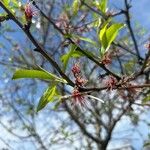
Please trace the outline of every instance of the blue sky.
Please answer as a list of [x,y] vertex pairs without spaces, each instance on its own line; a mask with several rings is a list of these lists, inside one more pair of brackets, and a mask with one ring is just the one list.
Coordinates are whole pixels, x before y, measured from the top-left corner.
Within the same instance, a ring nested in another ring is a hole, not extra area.
[[[132,19],[133,22],[137,22],[148,31],[150,30],[150,0],[132,0],[132,7],[130,11],[131,11],[131,15]],[[137,133],[133,133],[129,136],[137,138],[137,140],[131,140],[130,142],[136,150],[141,150],[143,144],[142,139]],[[143,123],[139,123],[139,126],[135,127],[136,128],[142,133],[143,137],[143,139],[145,139],[147,138],[147,134],[149,130]],[[124,6],[124,0],[110,0],[110,1],[113,5],[113,7],[123,8]],[[121,128],[130,129],[131,127],[131,125],[129,121],[125,120],[122,124],[119,125],[118,130],[123,129]],[[149,113],[147,113],[147,115],[141,117],[144,118],[149,118]],[[146,33],[149,35],[149,32]],[[133,27],[134,29],[134,26]]]
[[[133,7],[131,9],[132,14],[131,15],[134,21],[135,21],[139,22],[142,26],[148,30],[150,30],[150,7],[149,9],[150,5],[150,0],[132,0],[132,5]],[[121,3],[125,0],[110,0],[111,3],[116,6],[119,7],[121,6],[123,9],[123,4]],[[138,141],[133,141],[132,143],[136,149],[136,150],[140,150],[142,146],[142,142],[140,141],[136,142]],[[139,131],[140,129],[144,135],[145,139],[146,138],[148,129],[143,126],[145,125],[140,125],[139,127]],[[121,126],[117,128],[121,128],[125,126],[127,128],[129,127],[130,129],[130,124],[127,120],[125,121],[120,125]],[[134,135],[132,136],[139,136],[136,134]],[[17,40],[17,37],[16,38]]]
[[[150,29],[150,0],[132,0],[132,2],[131,15],[134,20],[139,22],[141,25],[147,29]],[[120,5],[122,9],[124,5],[124,0],[110,0],[110,4],[111,2],[115,8],[115,6],[119,8],[120,8]]]

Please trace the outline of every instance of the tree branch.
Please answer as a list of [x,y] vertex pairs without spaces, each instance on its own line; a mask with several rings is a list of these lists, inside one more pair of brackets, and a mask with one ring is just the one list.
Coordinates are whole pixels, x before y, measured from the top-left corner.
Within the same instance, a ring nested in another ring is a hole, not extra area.
[[53,66],[59,73],[68,83],[69,85],[74,86],[74,84],[61,69],[58,65],[43,49],[34,38],[31,34],[30,31],[25,28],[16,18],[5,6],[2,2],[0,2],[0,6],[6,11],[11,19],[20,27],[31,41],[36,48],[35,51],[37,51],[43,55]]
[[[104,65],[98,61],[84,50],[82,49],[80,45],[75,42],[70,38],[68,36],[67,40],[68,38],[69,42],[77,46],[77,49],[76,50],[80,52],[84,55],[89,59],[94,62],[99,66],[104,69],[107,73],[113,76],[117,79],[119,80],[122,78],[116,74],[112,72],[108,69],[107,69],[105,65]],[[52,18],[48,17],[38,6],[35,2],[36,1],[33,1],[33,5],[38,9],[42,16],[43,16],[52,24],[55,29],[65,37],[65,33],[58,27],[57,26],[53,21]]]
[[126,20],[127,26],[131,35],[131,37],[133,41],[134,45],[137,55],[137,56],[139,60],[139,64],[141,64],[141,61],[142,59],[140,55],[139,50],[135,36],[131,25],[129,13],[129,10],[131,6],[128,4],[127,0],[125,0],[125,4],[126,10],[125,9],[124,13],[126,17]]

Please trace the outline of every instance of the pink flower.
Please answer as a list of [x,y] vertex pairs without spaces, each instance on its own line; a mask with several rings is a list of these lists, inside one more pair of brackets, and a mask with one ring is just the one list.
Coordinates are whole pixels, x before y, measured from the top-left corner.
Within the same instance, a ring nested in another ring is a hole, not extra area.
[[31,22],[32,18],[36,13],[35,9],[34,11],[33,8],[30,2],[28,2],[25,6],[24,11],[26,19],[28,22]]
[[78,89],[75,88],[73,91],[72,95],[73,99],[72,103],[74,107],[75,106],[81,106],[79,107],[83,106],[82,107],[86,105],[86,100],[84,96],[84,95],[81,94]]
[[69,19],[67,14],[66,13],[62,13],[62,15],[61,13],[57,21],[56,22],[56,26],[59,28],[64,28],[62,29],[67,30],[69,27]]
[[106,82],[107,83],[105,83],[109,90],[112,90],[115,86],[117,82],[117,79],[114,77],[110,75]]
[[87,80],[83,78],[82,73],[81,75],[81,71],[80,64],[79,63],[75,63],[72,68],[72,71],[75,78],[75,83],[77,87],[84,86],[87,82]]
[[149,50],[150,50],[150,42],[148,42],[144,45],[145,47],[146,48]]
[[76,77],[81,73],[80,64],[79,63],[75,63],[72,68],[72,71],[75,77]]
[[109,53],[107,53],[103,56],[102,60],[102,64],[107,65],[111,63],[112,61],[111,57]]
[[91,99],[96,100],[102,103],[103,103],[105,102],[101,99],[97,97],[84,93],[80,93],[78,89],[79,88],[74,88],[72,95],[73,100],[72,101],[73,106],[79,106],[81,108],[86,107],[84,106],[88,107],[89,103],[90,102],[86,99],[90,98],[90,100],[93,100]]
[[76,78],[75,82],[77,86],[84,86],[87,82],[87,80],[79,76],[77,77]]

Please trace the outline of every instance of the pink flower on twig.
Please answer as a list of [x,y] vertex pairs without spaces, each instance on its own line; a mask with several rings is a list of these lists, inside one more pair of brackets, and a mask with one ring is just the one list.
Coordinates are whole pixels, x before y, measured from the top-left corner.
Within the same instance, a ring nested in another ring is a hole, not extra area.
[[112,59],[110,53],[106,53],[103,57],[101,62],[103,63],[101,64],[107,65],[111,63],[112,61]]
[[112,90],[115,86],[117,82],[117,79],[114,77],[110,75],[108,79],[107,79],[105,83],[109,90]]
[[90,95],[86,93],[80,93],[78,89],[79,88],[75,88],[73,91],[72,96],[73,100],[72,101],[73,106],[80,106],[78,107],[82,108],[86,106],[86,108],[89,104],[89,101],[86,99],[96,100],[102,103],[103,103],[105,102],[101,99],[97,97]]
[[29,1],[25,6],[24,11],[27,22],[31,22],[32,19],[35,14],[36,16],[36,12],[33,8],[31,3]]
[[78,89],[75,88],[73,91],[72,95],[73,99],[72,103],[74,107],[75,106],[81,106],[79,107],[84,106],[86,105],[86,101],[85,96],[80,93]]
[[75,81],[76,85],[80,86],[84,86],[87,82],[87,80],[79,76],[75,78],[77,79]]
[[77,77],[81,72],[80,64],[79,63],[75,63],[72,68],[72,72],[75,77]]

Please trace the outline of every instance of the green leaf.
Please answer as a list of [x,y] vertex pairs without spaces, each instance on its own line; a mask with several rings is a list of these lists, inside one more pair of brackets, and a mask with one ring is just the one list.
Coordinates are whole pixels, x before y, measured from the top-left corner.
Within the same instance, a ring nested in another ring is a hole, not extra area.
[[91,52],[86,50],[84,50],[84,54],[85,53],[87,54],[85,55],[79,51],[79,47],[75,46],[76,45],[71,45],[70,51],[68,53],[61,56],[61,61],[63,62],[64,66],[64,71],[66,68],[70,58],[72,57],[77,58],[82,57],[87,55],[95,58],[97,57]]
[[42,97],[41,97],[37,107],[37,112],[43,109],[48,103],[53,101],[59,97],[57,91],[56,85],[55,85],[48,87],[46,91],[44,93]]
[[43,67],[38,66],[40,70],[48,74],[56,80],[56,81],[64,83],[68,83],[67,82],[65,79],[58,77],[55,75],[49,72],[42,68]]
[[[103,41],[103,36],[105,35],[106,37],[106,32],[108,24],[108,22],[100,31],[99,38],[101,42],[104,42],[106,41]],[[102,44],[104,43],[100,43]]]
[[99,37],[101,44],[101,48],[100,51],[102,56],[104,54],[108,44],[106,34],[108,23],[105,25],[104,26],[101,30],[99,36]]
[[76,15],[79,9],[80,3],[80,1],[78,0],[74,0],[73,4],[72,5],[72,10],[74,15]]
[[45,70],[44,69],[40,70],[30,70],[20,69],[22,70],[17,70],[14,74],[12,78],[13,79],[29,78],[36,78],[46,80],[54,80],[60,82],[66,83],[66,81],[64,79],[60,78],[53,74],[48,72]]
[[9,6],[10,0],[2,0],[3,4],[7,7]]
[[92,40],[89,38],[83,37],[76,35],[73,36],[81,40],[89,43],[97,47],[98,47],[96,42]]
[[100,27],[101,23],[102,23],[101,18],[98,18],[97,21],[95,21],[88,26],[93,27],[97,27],[95,28]]
[[53,108],[53,110],[57,110],[62,103],[62,101],[60,97],[57,98],[60,100],[57,101]]
[[150,101],[150,95],[146,96],[143,100],[143,103]]
[[133,60],[129,60],[125,63],[123,65],[124,70],[127,75],[131,74],[133,71],[133,70],[136,66],[136,61],[138,60],[134,59],[131,59]]
[[[13,8],[18,9],[19,7],[19,2],[16,0],[11,0],[12,6]],[[21,3],[20,2],[20,4],[21,4]]]
[[10,12],[11,10],[11,13],[15,14],[15,10],[13,6],[14,5],[12,5],[15,0],[2,0],[3,4],[9,9]]
[[112,43],[116,38],[118,34],[120,29],[124,27],[124,24],[118,23],[112,24],[108,29],[108,23],[106,23],[100,31],[99,36],[99,37],[101,44],[101,53],[104,54],[109,48]]
[[76,46],[72,44],[70,48],[70,50],[66,55],[65,53],[62,57],[61,55],[61,62],[62,60],[64,67],[64,69],[65,71],[70,58],[75,50],[76,50],[77,46]]
[[105,13],[107,8],[107,4],[108,0],[101,0],[100,6],[100,10],[104,13]]
[[75,51],[73,52],[71,57],[77,58],[85,56],[80,52],[78,51]]
[[93,3],[97,8],[99,10],[103,13],[106,13],[107,6],[108,0],[100,0],[98,1],[94,1]]
[[112,25],[107,29],[106,34],[108,44],[108,48],[111,44],[116,38],[118,34],[120,29],[124,27],[124,24],[120,23],[117,23]]

